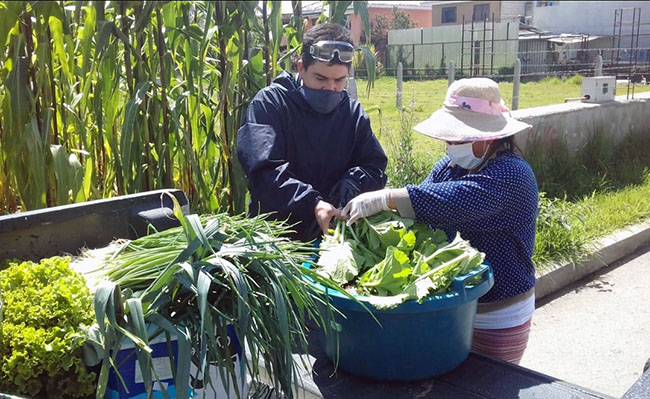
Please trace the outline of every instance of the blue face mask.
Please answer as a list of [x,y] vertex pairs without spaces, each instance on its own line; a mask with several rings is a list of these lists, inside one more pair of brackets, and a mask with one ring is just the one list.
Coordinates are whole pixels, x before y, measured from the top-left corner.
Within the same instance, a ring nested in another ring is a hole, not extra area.
[[327,114],[333,111],[346,95],[344,91],[338,92],[327,90],[317,90],[308,88],[304,86],[302,86],[298,89],[303,97],[311,107],[315,111],[322,114]]

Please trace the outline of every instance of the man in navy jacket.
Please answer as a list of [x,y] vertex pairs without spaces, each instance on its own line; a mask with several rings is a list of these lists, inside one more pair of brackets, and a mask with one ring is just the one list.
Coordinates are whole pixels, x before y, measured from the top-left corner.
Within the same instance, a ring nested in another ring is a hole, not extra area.
[[314,239],[327,232],[333,217],[340,217],[340,208],[359,193],[383,188],[386,183],[385,169],[388,159],[371,129],[368,116],[357,101],[349,97],[345,88],[354,50],[347,29],[337,24],[320,24],[307,31],[303,39],[302,56],[298,64],[298,78],[284,71],[271,85],[259,91],[249,106],[237,138],[237,155],[248,178],[251,200],[249,207],[249,214],[273,212],[273,218],[295,224],[295,238],[305,241]]

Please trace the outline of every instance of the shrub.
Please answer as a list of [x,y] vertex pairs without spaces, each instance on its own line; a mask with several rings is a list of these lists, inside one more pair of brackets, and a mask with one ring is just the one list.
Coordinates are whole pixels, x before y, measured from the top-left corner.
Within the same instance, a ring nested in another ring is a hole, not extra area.
[[389,165],[387,169],[388,181],[387,186],[394,187],[403,187],[407,184],[416,184],[422,181],[429,173],[429,169],[427,165],[416,158],[413,153],[412,131],[413,115],[413,108],[408,112],[403,110],[400,114],[400,120],[401,124],[400,129],[396,138],[392,135],[388,135],[389,147]]
[[578,74],[571,77],[566,80],[568,83],[580,86],[582,85],[583,77],[582,75]]
[[498,75],[494,76],[494,80],[498,82],[504,81],[507,82],[512,82],[513,80],[514,71],[514,67],[509,67],[503,66],[505,67],[500,67],[498,70]]

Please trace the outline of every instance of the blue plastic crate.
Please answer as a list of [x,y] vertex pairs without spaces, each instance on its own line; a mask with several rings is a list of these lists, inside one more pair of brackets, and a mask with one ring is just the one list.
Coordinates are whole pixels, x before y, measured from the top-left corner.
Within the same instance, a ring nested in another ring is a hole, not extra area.
[[[117,354],[117,363],[119,372],[125,384],[121,383],[113,369],[110,370],[105,399],[146,399],[147,395],[140,368],[135,351],[135,345],[128,339]],[[173,379],[172,367],[169,355],[170,345],[174,359],[178,358],[178,345],[175,337],[168,343],[164,335],[151,341],[149,345],[152,350],[152,360],[156,373],[160,379],[160,383],[154,379],[152,390],[152,399],[164,399],[163,387],[171,399],[177,399],[177,394]],[[211,385],[195,378],[198,369],[193,364],[190,372],[190,392],[178,398],[203,398],[205,392],[205,397],[210,399],[237,398],[232,382],[228,388],[224,387],[221,380],[220,369],[213,365],[209,367]],[[242,349],[237,339],[232,325],[227,327],[229,341],[236,353],[235,368],[242,370],[242,378],[238,380],[241,397],[246,397],[248,386],[244,369],[239,369],[242,356]],[[195,393],[190,397],[193,385]]]
[[[113,369],[110,369],[105,399],[122,399],[126,398],[133,399],[146,398],[147,396],[135,350],[135,345],[129,341],[123,345],[121,350],[117,353],[116,363],[121,376],[124,381],[125,386],[121,383]],[[168,394],[172,397],[176,396],[168,347],[168,344],[163,334],[162,338],[152,341],[149,345],[153,351],[151,355],[154,368]],[[154,381],[153,394],[153,398],[163,398],[162,390],[158,383]],[[176,355],[178,352],[177,340],[172,340],[170,344],[172,348],[172,353]]]

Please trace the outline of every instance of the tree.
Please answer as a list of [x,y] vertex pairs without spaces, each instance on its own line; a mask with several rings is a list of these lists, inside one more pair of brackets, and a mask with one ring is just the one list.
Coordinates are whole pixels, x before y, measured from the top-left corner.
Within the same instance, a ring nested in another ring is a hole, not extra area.
[[390,28],[391,24],[387,16],[380,14],[375,14],[375,20],[372,24],[371,35],[371,42],[374,46],[377,52],[379,61],[385,64],[385,57],[387,46],[387,33]]
[[397,8],[398,7],[393,7],[393,18],[392,29],[408,29],[416,27],[417,24],[410,19],[410,14]]
[[381,62],[385,64],[386,59],[388,31],[390,30],[415,28],[417,24],[411,20],[410,15],[407,11],[404,11],[395,6],[392,11],[392,19],[382,14],[376,14],[374,20],[371,24],[371,42],[374,46],[377,52],[378,57]]

